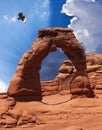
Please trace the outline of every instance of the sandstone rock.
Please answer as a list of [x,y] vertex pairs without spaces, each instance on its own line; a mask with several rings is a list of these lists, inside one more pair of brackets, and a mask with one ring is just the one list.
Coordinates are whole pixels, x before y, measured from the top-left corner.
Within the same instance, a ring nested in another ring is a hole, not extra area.
[[16,126],[17,124],[17,120],[7,115],[5,117],[6,120],[5,121],[6,126],[4,127],[8,128],[11,128]]
[[73,95],[77,95],[79,92],[79,96],[80,95],[84,94],[89,97],[94,97],[94,95],[90,87],[90,83],[88,78],[86,72],[85,72],[80,71],[76,72],[76,74],[71,83],[71,92]]
[[41,84],[43,90],[46,91],[58,91],[58,84],[57,80],[52,80],[48,81],[42,81]]
[[86,71],[88,73],[92,72],[96,72],[98,70],[102,67],[102,65],[88,65]]
[[61,67],[59,68],[59,72],[62,73],[67,73],[71,74],[72,73],[74,68],[73,69],[72,64],[70,60],[65,60]]
[[[16,130],[20,130],[24,129],[29,130],[35,129],[33,130],[52,130],[52,128],[56,130],[79,130],[83,129],[88,130],[94,129],[95,130],[102,129],[102,96],[99,96],[99,98],[91,98],[93,99],[85,98],[86,97],[82,98],[82,97],[76,99],[70,100],[70,99],[69,95],[61,95],[57,94],[55,95],[47,96],[43,97],[43,102],[31,101],[28,102],[24,101],[21,102],[17,101],[15,106],[11,109],[9,109],[4,113],[2,113],[2,117],[0,119],[0,130],[8,130],[14,127],[13,129]],[[6,102],[5,99],[4,99],[0,99],[0,104],[1,102],[1,100],[3,100],[3,102]],[[1,104],[0,109],[1,109],[3,107]]]
[[58,82],[55,78],[54,80],[46,81],[42,81],[41,84],[42,92],[42,96],[52,95],[58,93],[59,85],[58,86]]
[[85,130],[83,128],[76,126],[71,126],[70,127],[63,129],[60,130]]
[[58,93],[61,95],[69,95],[70,94],[70,90],[62,90],[62,91]]
[[[68,28],[49,28],[47,29],[43,29],[39,30],[38,35],[39,35],[37,39],[33,43],[31,49],[24,54],[21,59],[16,70],[16,72],[10,83],[8,90],[8,95],[17,97],[18,96],[30,96],[34,95],[43,97],[42,96],[42,90],[41,86],[40,81],[39,69],[41,68],[41,63],[44,58],[48,55],[50,51],[55,51],[57,47],[61,48],[69,59],[72,61],[72,63],[70,61],[65,61],[62,67],[60,70],[61,73],[66,72],[70,74],[74,71],[73,70],[72,64],[74,65],[77,71],[84,71],[86,68],[86,56],[83,47],[80,45],[78,41],[74,35],[72,30]],[[63,82],[61,77],[61,80],[57,80],[56,78],[56,81],[60,81],[58,87],[58,91],[59,91],[63,90],[61,86],[62,82]],[[77,93],[77,88],[76,90],[76,94],[78,94],[79,92]],[[84,92],[80,90],[82,93]],[[84,85],[83,88],[85,88]],[[67,68],[64,67],[66,66]],[[89,90],[90,92],[90,87]],[[66,81],[67,83],[67,80]],[[67,87],[68,89],[68,86]],[[41,98],[40,99],[41,101]]]
[[0,95],[0,99],[7,99],[8,97],[7,93],[3,92],[1,92]]
[[102,54],[90,53],[92,54],[87,55],[87,58],[86,58],[88,66],[89,65],[102,65]]
[[87,61],[87,70],[85,71],[87,71],[91,86],[91,88],[95,89],[93,90],[99,89],[97,90],[102,90],[102,54],[99,54],[94,53],[90,54],[86,57]]

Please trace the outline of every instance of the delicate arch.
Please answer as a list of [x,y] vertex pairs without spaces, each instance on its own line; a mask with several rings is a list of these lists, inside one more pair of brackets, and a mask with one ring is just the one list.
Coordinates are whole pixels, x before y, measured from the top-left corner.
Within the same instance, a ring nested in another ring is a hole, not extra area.
[[39,30],[38,35],[40,36],[35,40],[37,41],[33,42],[31,49],[23,55],[19,63],[14,76],[11,81],[8,90],[8,94],[12,96],[23,95],[41,95],[41,90],[40,81],[39,70],[41,67],[42,60],[48,55],[50,51],[55,51],[57,47],[61,48],[69,59],[71,60],[75,67],[78,71],[84,71],[86,68],[86,58],[84,50],[74,35],[72,30],[68,28],[49,28],[47,29],[43,29]]

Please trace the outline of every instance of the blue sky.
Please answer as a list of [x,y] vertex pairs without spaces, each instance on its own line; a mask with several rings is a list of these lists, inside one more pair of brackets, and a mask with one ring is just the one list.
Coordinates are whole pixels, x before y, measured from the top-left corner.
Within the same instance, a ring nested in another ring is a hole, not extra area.
[[[93,52],[102,53],[102,36],[101,38],[102,31],[101,26],[102,28],[102,20],[101,16],[102,12],[102,4],[101,0],[68,0],[58,0],[60,1],[52,0],[19,0],[0,0],[0,36],[1,34],[0,41],[0,91],[6,91],[6,90],[11,79],[15,72],[18,63],[22,56],[26,51],[30,49],[32,43],[37,37],[37,33],[40,28],[55,27],[53,26],[62,27],[69,27],[73,29],[76,36],[79,41],[83,43],[83,45],[85,48],[87,53]],[[63,60],[67,59],[63,52],[59,49],[58,48],[57,52],[50,53],[44,60],[42,64],[43,65],[41,70],[40,71],[41,80],[48,80],[52,79],[57,75],[58,71],[58,69],[63,62]],[[23,24],[22,22],[17,20],[17,14],[22,11],[25,15],[27,19],[27,23]]]

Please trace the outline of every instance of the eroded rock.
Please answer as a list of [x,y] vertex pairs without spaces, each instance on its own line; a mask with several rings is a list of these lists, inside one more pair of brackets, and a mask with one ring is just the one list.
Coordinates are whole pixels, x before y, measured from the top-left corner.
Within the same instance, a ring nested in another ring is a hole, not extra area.
[[95,90],[102,90],[102,54],[99,54],[94,53],[87,55],[87,56],[86,60],[87,58],[87,71],[91,86],[91,88],[93,88]]
[[[47,29],[43,29],[39,30],[38,35],[39,35],[37,39],[33,43],[31,49],[24,54],[21,59],[19,63],[13,78],[12,79],[9,86],[8,91],[8,95],[13,96],[30,96],[34,95],[38,96],[42,96],[42,90],[40,82],[39,70],[41,67],[42,60],[48,55],[50,51],[55,51],[57,47],[61,48],[69,59],[71,60],[77,71],[81,71],[84,72],[86,68],[86,56],[83,48],[79,43],[75,36],[74,35],[72,30],[68,28],[49,28]],[[73,71],[73,67],[72,69],[71,63],[67,62],[63,63],[66,64],[66,63],[69,65],[67,69],[67,73],[72,73]],[[90,93],[90,85],[87,89],[87,92]],[[79,90],[77,88],[75,94],[79,94]],[[83,95],[84,92],[80,90],[80,91]],[[65,69],[62,69],[59,71],[63,70],[65,73]],[[55,82],[59,81],[57,79],[56,78]],[[81,86],[82,88],[86,88],[87,87]],[[62,81],[60,81],[59,85]],[[42,98],[38,99],[41,100],[41,99]],[[74,82],[75,78],[73,81]],[[62,77],[61,79],[63,79]],[[85,75],[84,76],[85,78]],[[88,80],[87,81],[88,83]],[[86,81],[85,82],[86,84]],[[71,86],[72,88],[72,85]],[[58,90],[59,92],[59,89]]]

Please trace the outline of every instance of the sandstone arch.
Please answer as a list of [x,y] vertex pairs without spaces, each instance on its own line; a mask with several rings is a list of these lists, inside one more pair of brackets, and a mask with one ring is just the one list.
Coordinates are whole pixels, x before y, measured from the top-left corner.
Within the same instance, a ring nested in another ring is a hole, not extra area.
[[[85,72],[86,66],[86,56],[84,51],[82,47],[74,35],[72,30],[68,28],[50,28],[46,29],[43,29],[39,30],[38,35],[39,37],[35,40],[37,41],[33,42],[31,49],[24,54],[21,59],[16,70],[15,74],[10,83],[8,90],[8,95],[12,96],[37,95],[41,96],[41,88],[40,81],[39,70],[41,67],[42,60],[48,55],[50,51],[55,51],[57,47],[61,48],[69,59],[71,60],[78,72],[77,71],[77,76],[79,75],[84,76],[85,79],[83,80],[88,80],[84,83],[88,82],[87,89],[88,90],[84,90],[88,92],[88,93],[92,92],[90,88],[89,82]],[[77,90],[73,91],[73,89],[72,89],[71,93],[74,94],[83,93],[81,94],[85,93],[81,90],[81,92],[77,92]],[[84,85],[82,82],[81,87],[85,88],[85,83]],[[71,87],[73,88],[74,85]],[[73,85],[73,80],[72,83]],[[76,79],[75,77],[74,79]],[[75,80],[74,81],[75,83]]]

